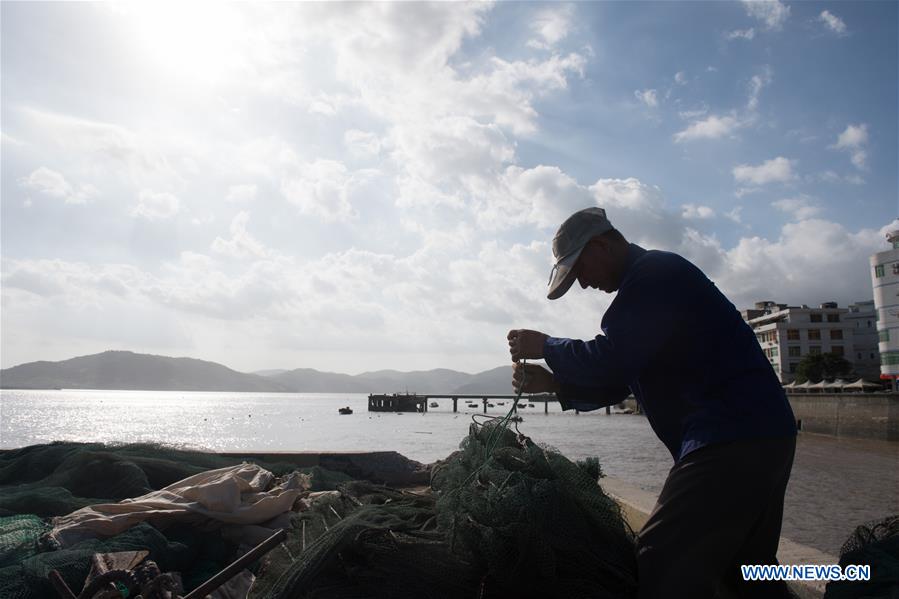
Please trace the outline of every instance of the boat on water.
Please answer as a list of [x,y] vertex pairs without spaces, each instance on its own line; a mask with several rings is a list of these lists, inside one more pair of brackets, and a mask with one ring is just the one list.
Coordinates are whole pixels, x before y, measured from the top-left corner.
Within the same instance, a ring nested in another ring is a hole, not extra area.
[[527,406],[526,404],[520,403],[516,405],[518,406],[516,407],[521,408],[526,408]]
[[509,418],[510,423],[511,422],[522,422],[523,420],[524,419],[520,416],[518,415],[514,415]]
[[439,407],[437,402],[436,401],[432,401],[431,403],[430,401],[429,407],[434,408],[435,408]]
[[493,408],[491,407],[495,407],[493,403],[489,403],[488,402],[487,407]]
[[534,407],[534,404],[533,403],[529,403],[528,406],[529,407]]
[[505,402],[497,402],[497,404],[501,406],[505,405]]
[[348,406],[344,407],[338,409],[340,415],[346,415],[353,414],[353,410],[349,407]]

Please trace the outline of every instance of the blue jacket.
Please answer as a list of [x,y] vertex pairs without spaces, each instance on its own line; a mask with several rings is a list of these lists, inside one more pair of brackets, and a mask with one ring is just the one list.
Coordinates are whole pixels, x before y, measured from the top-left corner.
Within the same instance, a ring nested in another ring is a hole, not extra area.
[[693,450],[714,443],[742,439],[793,436],[797,429],[792,411],[781,385],[750,328],[733,305],[697,267],[676,253],[644,249],[632,243],[628,251],[627,266],[617,294],[601,320],[602,334],[588,341],[549,337],[544,344],[544,358],[561,387],[559,399],[563,409],[593,410],[620,402],[632,392],[653,429],[677,462]]

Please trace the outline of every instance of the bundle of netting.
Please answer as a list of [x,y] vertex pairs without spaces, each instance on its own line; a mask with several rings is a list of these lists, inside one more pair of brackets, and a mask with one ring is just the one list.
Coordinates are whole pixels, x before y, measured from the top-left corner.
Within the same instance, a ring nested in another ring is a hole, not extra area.
[[250,599],[325,598],[331,599],[404,598],[476,598],[482,567],[464,562],[451,552],[445,536],[436,526],[435,501],[431,494],[397,490],[362,481],[340,485],[337,492],[320,494],[309,498],[306,509],[293,516],[287,540],[267,556],[249,595]]
[[[114,537],[90,539],[60,550],[42,538],[51,528],[49,517],[62,516],[88,505],[114,502],[143,495],[200,472],[242,463],[245,458],[182,450],[151,444],[108,445],[97,443],[59,442],[0,452],[0,596],[4,599],[44,599],[57,596],[47,576],[56,569],[70,587],[80,590],[91,568],[91,557],[96,553],[149,550],[150,556],[163,570],[181,572],[186,590],[190,590],[215,574],[236,557],[237,544],[224,538],[219,530],[205,530],[189,524],[173,525],[161,530],[149,524],[140,524]],[[332,489],[339,483],[350,479],[347,475],[318,468],[307,468],[311,490]],[[292,464],[251,460],[279,476],[297,469]]]
[[307,509],[294,516],[285,546],[270,553],[250,597],[270,599],[333,597],[338,598],[506,598],[539,597],[619,599],[636,595],[636,568],[633,533],[623,519],[617,504],[603,493],[596,480],[597,464],[585,469],[499,424],[473,425],[460,450],[434,466],[430,492],[413,493],[357,482],[341,485],[336,492],[310,497]]
[[619,598],[636,594],[636,565],[633,533],[622,517],[619,505],[602,491],[594,476],[556,451],[536,444],[526,437],[496,423],[483,426],[473,425],[460,450],[434,468],[432,487],[437,496],[438,527],[446,534],[454,554],[466,561],[481,564],[488,596],[505,597],[525,596]]
[[825,599],[894,599],[899,597],[899,515],[894,515],[878,521],[874,521],[857,527],[841,548],[839,564],[844,570],[850,565],[870,565],[870,580],[858,581],[834,581],[827,584]]

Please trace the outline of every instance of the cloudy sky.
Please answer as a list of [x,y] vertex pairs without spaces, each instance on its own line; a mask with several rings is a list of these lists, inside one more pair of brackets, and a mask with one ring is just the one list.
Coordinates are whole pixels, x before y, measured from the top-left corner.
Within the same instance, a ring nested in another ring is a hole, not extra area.
[[383,368],[484,370],[507,362],[506,330],[523,326],[581,339],[594,336],[611,296],[577,288],[555,303],[545,299],[553,232],[571,211],[601,205],[626,237],[646,247],[678,251],[700,266],[740,309],[759,299],[811,304],[871,299],[867,256],[885,247],[883,232],[897,214],[897,8],[896,2],[739,2],[420,4],[94,4],[2,2],[2,367],[117,349],[214,360],[240,370],[306,367],[351,373]]

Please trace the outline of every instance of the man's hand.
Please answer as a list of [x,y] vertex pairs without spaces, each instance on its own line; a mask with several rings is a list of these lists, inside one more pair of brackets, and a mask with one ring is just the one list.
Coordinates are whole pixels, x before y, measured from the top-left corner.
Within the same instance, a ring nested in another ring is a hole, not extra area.
[[513,365],[513,387],[516,393],[536,393],[559,392],[559,386],[554,379],[551,372],[539,365],[517,363]]
[[543,359],[543,346],[545,341],[549,336],[543,333],[537,331],[522,329],[510,330],[507,337],[513,362],[518,362],[523,359]]

